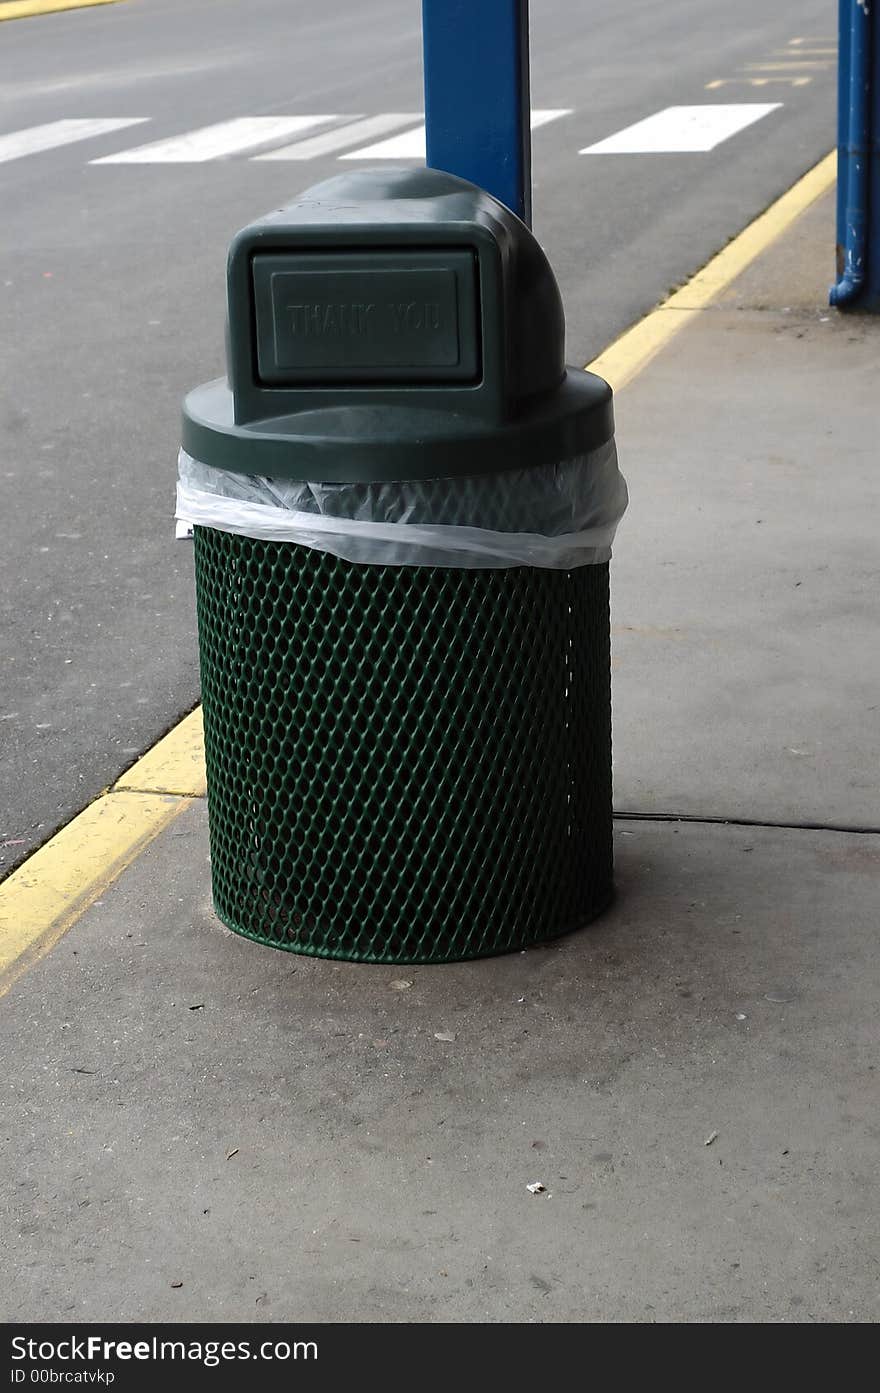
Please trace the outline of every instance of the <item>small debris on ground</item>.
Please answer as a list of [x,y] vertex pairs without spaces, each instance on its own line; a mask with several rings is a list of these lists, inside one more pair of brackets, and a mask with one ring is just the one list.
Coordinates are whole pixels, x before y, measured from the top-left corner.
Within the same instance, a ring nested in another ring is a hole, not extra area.
[[230,1160],[234,1156],[239,1153],[239,1148],[235,1147],[229,1151],[226,1155],[226,1161]]
[[532,1195],[546,1193],[546,1187],[540,1180],[532,1183],[527,1184],[526,1188]]
[[715,1130],[714,1129],[706,1139],[704,1143],[705,1146],[708,1146],[712,1145],[719,1135],[719,1131]]
[[182,1288],[183,1284],[182,1280],[175,1280],[170,1283],[170,1285],[173,1289],[177,1289]]
[[781,989],[766,993],[764,999],[769,1002],[775,1004],[783,1004],[788,1003],[794,1000],[794,993],[785,989]]
[[205,1003],[198,1003],[198,1004],[189,1005],[188,1009],[193,1012],[201,1010],[205,1008]]
[[404,979],[394,979],[390,984],[391,990],[402,991],[411,988],[413,984],[412,980]]
[[738,1012],[735,1017],[736,1020],[741,1022],[747,1020],[746,1014]]
[[456,1035],[454,1032],[446,1031],[441,1031],[439,1032],[434,1032],[434,1037],[437,1041],[450,1043],[456,1041]]

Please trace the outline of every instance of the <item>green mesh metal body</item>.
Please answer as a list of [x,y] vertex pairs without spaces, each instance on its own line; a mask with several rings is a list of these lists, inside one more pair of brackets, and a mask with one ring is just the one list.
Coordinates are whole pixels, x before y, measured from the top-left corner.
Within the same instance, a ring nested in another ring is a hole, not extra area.
[[271,946],[319,956],[391,963],[441,962],[523,948],[584,925],[605,906],[611,894],[612,860],[608,565],[586,566],[572,572],[518,568],[491,570],[358,566],[297,545],[257,541],[197,526],[195,556],[214,903],[220,919],[232,930]]

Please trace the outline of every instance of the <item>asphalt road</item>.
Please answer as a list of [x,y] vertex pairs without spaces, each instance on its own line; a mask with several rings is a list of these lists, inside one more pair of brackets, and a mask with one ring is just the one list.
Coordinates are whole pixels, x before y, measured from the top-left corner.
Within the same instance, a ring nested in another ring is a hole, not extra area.
[[[0,136],[62,120],[148,118],[141,124],[0,163],[0,518],[0,874],[15,864],[110,782],[199,698],[190,547],[175,540],[172,519],[179,402],[188,387],[223,371],[224,265],[228,241],[238,226],[342,168],[335,153],[301,162],[258,162],[245,153],[200,163],[92,164],[93,159],[233,118],[318,113],[363,116],[422,109],[418,0],[126,0],[119,4],[0,24]],[[535,228],[557,270],[568,314],[568,359],[583,364],[703,262],[834,145],[834,65],[814,50],[833,43],[835,8],[826,0],[738,0],[634,0],[624,8],[596,0],[532,0],[532,94],[534,107],[571,110],[534,134]],[[577,151],[671,105],[781,101],[782,107],[707,153],[579,155]],[[626,405],[617,413],[625,469]],[[675,442],[658,442],[658,469]]]

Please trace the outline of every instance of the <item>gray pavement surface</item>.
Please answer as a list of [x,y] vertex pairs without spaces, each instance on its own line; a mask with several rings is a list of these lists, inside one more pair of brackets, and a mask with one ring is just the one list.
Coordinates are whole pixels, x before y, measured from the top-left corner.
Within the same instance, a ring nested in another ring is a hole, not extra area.
[[[418,0],[328,0],[317,6],[301,0],[128,0],[121,4],[6,23],[0,33],[0,134],[71,118],[144,117],[150,124],[0,164],[0,504],[4,544],[0,551],[0,870],[8,869],[113,779],[198,699],[190,551],[172,540],[171,513],[180,398],[189,387],[223,370],[224,258],[230,237],[241,224],[342,167],[332,157],[301,164],[257,163],[240,156],[196,165],[90,165],[92,158],[233,117],[322,112],[418,111],[422,103]],[[571,360],[583,363],[705,260],[830,148],[834,139],[834,63],[806,51],[833,42],[834,15],[824,0],[781,0],[780,4],[636,0],[624,9],[595,1],[534,0],[532,7],[533,101],[537,107],[572,108],[572,114],[534,134],[536,228],[557,270],[566,302]],[[782,109],[705,154],[579,156],[577,150],[670,104],[781,100]]]
[[877,896],[880,836],[623,822],[617,826],[617,905],[591,928],[539,951],[444,967],[387,968],[307,960],[257,947],[222,930],[210,911],[204,810],[187,814],[2,1002],[2,1034],[16,1043],[4,1066],[5,1237],[0,1258],[3,1319],[80,1321],[842,1321],[878,1319],[877,1126]]
[[[387,968],[312,961],[259,948],[224,931],[211,912],[204,805],[194,804],[3,1000],[5,1182],[0,1298],[6,1320],[853,1322],[879,1318],[877,1156],[880,833],[620,818],[616,824],[617,902],[593,927],[536,951],[452,966]],[[620,441],[634,496],[614,561],[616,760],[624,795],[680,801],[706,818],[744,814],[766,822],[796,813],[854,824],[871,812],[863,784],[876,760],[876,716],[861,708],[875,653],[865,651],[863,571],[874,557],[873,539],[855,525],[853,499],[864,496],[864,454],[876,432],[863,395],[880,325],[853,317],[823,323],[821,264],[831,206],[826,199],[715,309],[706,310],[619,398]],[[841,421],[832,500],[816,495],[814,466]],[[773,539],[758,546],[742,498],[772,479],[771,497],[759,499]],[[677,511],[691,496],[698,457],[708,528],[677,525]],[[753,404],[747,440],[740,411],[696,409],[721,383],[731,402]],[[797,433],[806,410],[812,433],[791,460],[777,461],[776,434]],[[821,586],[804,563],[805,529],[830,566]],[[809,758],[789,765],[777,742],[792,728]],[[834,670],[807,660],[834,632]],[[648,449],[648,433],[665,442],[662,471]],[[655,416],[665,399],[679,403],[674,425]],[[676,649],[656,628],[687,629]],[[827,377],[833,390],[800,394]]]
[[880,359],[880,323],[868,315],[840,315],[824,305],[824,289],[832,277],[833,199],[828,195],[805,213],[792,230],[662,354],[617,402],[617,435],[632,502],[617,539],[612,584],[615,740],[615,807],[620,810],[880,829],[880,645],[877,640],[877,520],[880,504],[877,458],[877,370]]

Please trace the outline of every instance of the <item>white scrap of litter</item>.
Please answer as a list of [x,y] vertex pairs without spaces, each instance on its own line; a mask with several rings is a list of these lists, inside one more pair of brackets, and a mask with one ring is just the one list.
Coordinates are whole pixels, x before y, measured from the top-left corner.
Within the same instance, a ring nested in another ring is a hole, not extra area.
[[413,984],[412,980],[404,979],[394,979],[390,984],[391,989],[398,991],[402,991],[411,988]]
[[734,1016],[737,1021],[745,1021],[747,1018],[746,1014],[739,1012]]
[[714,1129],[706,1139],[704,1145],[708,1146],[712,1145],[719,1135],[719,1132]]
[[452,1043],[456,1040],[456,1035],[454,1032],[444,1031],[439,1032],[434,1032],[434,1038],[439,1041]]
[[525,1002],[525,998],[526,997],[522,996],[517,999],[517,1004],[522,1004]]
[[532,1194],[537,1194],[544,1193],[546,1189],[545,1185],[539,1181],[527,1184],[526,1189]]

